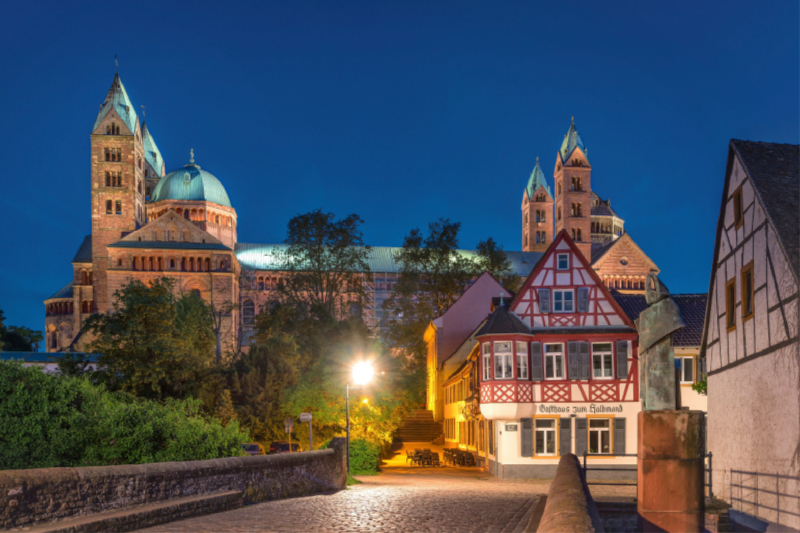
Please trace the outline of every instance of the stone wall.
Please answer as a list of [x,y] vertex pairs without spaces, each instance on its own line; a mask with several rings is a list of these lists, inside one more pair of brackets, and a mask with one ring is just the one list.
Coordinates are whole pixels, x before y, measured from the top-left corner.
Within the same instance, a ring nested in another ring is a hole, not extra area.
[[0,471],[0,528],[6,529],[24,527],[47,522],[183,497],[230,491],[242,491],[245,504],[343,489],[346,485],[345,446],[344,438],[335,438],[331,443],[331,449],[280,455],[250,456],[201,461],[157,463],[137,465],[69,468],[58,468]]
[[597,508],[588,488],[581,475],[581,468],[577,457],[573,454],[567,454],[562,456],[548,492],[546,505],[537,530],[541,532],[564,533],[592,533],[605,531],[602,524]]

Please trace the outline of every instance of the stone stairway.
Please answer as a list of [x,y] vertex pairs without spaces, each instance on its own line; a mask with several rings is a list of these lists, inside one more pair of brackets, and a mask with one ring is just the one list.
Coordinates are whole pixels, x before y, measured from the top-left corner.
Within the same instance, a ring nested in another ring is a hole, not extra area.
[[435,439],[443,434],[442,423],[434,421],[432,411],[423,409],[413,410],[409,415],[407,415],[395,436],[395,441],[408,442],[431,442]]

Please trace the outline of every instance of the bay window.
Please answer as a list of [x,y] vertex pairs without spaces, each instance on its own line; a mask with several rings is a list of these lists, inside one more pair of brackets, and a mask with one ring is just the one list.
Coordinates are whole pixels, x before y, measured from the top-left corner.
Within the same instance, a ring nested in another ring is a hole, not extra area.
[[535,455],[556,455],[556,419],[535,419]]
[[484,343],[482,346],[482,361],[483,377],[483,381],[491,380],[491,365],[490,356],[491,356],[489,343]]
[[589,419],[589,453],[594,453],[611,454],[611,448],[610,419]]
[[574,312],[574,305],[573,290],[553,290],[553,310],[557,313],[569,313]]
[[529,379],[528,368],[528,357],[527,342],[516,342],[517,368],[517,379]]
[[512,360],[512,344],[509,340],[504,342],[495,342],[494,345],[495,371],[495,379],[510,379],[513,377]]
[[564,361],[563,344],[545,344],[545,379],[564,379]]
[[592,343],[593,378],[598,379],[613,379],[613,370],[612,343]]

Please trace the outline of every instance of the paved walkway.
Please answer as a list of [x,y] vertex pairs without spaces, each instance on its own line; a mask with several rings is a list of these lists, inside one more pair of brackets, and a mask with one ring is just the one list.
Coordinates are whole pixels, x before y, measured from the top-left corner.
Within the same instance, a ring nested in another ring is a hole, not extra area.
[[[237,510],[176,522],[142,530],[151,533],[226,532],[302,532],[339,533],[362,532],[455,532],[525,532],[539,495],[547,493],[550,480],[500,481],[479,468],[429,468],[404,465],[404,452],[386,464],[383,475],[358,477],[364,483],[336,493],[260,503]],[[626,487],[597,487],[592,490],[594,496],[631,496],[634,490]]]

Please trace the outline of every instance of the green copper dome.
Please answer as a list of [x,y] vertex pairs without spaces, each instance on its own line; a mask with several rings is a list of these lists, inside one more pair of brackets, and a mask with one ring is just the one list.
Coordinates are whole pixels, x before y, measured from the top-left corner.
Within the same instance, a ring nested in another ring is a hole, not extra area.
[[195,201],[207,201],[232,208],[227,192],[221,183],[215,176],[196,165],[192,156],[191,162],[180,169],[168,174],[158,182],[151,196],[151,202],[158,202],[164,200]]

